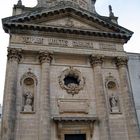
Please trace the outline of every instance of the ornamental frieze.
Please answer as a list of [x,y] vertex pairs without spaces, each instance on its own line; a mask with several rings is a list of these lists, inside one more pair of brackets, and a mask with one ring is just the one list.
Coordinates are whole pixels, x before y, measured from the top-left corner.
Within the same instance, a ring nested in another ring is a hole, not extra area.
[[103,50],[116,50],[116,46],[114,44],[110,43],[99,43],[95,41],[82,40],[70,39],[59,38],[51,37],[53,38],[48,37],[44,38],[46,37],[30,36],[17,36],[15,35],[11,37],[11,43],[16,43],[28,45],[39,45],[52,47],[56,47],[71,48],[83,49],[98,50],[98,49]]
[[53,47],[57,47],[72,48],[78,48],[83,49],[85,48],[88,49],[86,48],[91,49],[99,49],[99,48],[94,41],[77,40],[58,38],[46,38],[42,37],[28,36],[15,36],[17,35],[11,37],[11,43],[15,44],[13,43],[15,43],[31,45],[39,45]]

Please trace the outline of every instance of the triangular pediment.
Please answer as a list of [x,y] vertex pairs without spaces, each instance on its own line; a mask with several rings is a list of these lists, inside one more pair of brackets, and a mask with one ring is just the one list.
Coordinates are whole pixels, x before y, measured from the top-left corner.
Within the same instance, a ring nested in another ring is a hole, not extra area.
[[89,35],[92,36],[100,36],[118,38],[122,39],[121,38],[125,39],[125,41],[129,40],[132,34],[132,32],[118,25],[111,22],[108,17],[103,17],[94,12],[94,14],[87,11],[82,11],[84,10],[74,8],[71,6],[63,6],[62,8],[58,7],[54,7],[56,8],[50,10],[46,9],[38,9],[40,10],[35,9],[29,12],[22,14],[14,16],[9,17],[2,20],[4,30],[7,32],[13,28],[12,32],[13,31],[15,31],[19,28],[31,30],[37,30],[49,32],[65,33]]
[[66,16],[67,17],[60,18],[56,18],[51,20],[47,20],[42,22],[37,22],[36,24],[44,26],[53,26],[57,27],[55,26],[60,27],[74,28],[83,29],[90,29],[96,31],[105,31],[105,28],[100,27],[102,26],[99,27],[99,24],[97,27],[95,23],[94,26],[92,23],[88,23],[85,21],[80,20],[75,18]]

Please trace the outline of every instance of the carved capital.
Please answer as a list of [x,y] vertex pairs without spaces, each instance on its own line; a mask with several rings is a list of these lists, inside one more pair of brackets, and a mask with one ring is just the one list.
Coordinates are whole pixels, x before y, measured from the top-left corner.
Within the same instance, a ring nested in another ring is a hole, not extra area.
[[14,60],[19,62],[20,61],[22,57],[21,52],[22,50],[21,49],[13,48],[8,48],[8,55],[7,56],[9,61],[13,61]]
[[118,67],[123,66],[127,66],[128,58],[123,56],[124,57],[116,57],[115,62],[116,60],[116,66]]
[[90,58],[90,62],[92,66],[100,65],[104,62],[103,61],[104,56],[100,55],[91,55]]
[[52,59],[52,54],[50,52],[46,51],[40,51],[39,54],[39,59],[40,63],[50,63]]

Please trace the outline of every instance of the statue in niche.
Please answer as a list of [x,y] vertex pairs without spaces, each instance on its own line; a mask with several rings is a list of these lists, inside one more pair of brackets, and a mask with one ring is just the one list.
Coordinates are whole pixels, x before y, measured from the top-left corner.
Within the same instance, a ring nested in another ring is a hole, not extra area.
[[31,92],[26,92],[24,96],[25,100],[24,108],[23,111],[26,112],[32,112],[33,110],[33,96]]
[[119,104],[118,97],[113,94],[109,97],[110,109],[111,113],[116,113],[120,112],[119,108]]

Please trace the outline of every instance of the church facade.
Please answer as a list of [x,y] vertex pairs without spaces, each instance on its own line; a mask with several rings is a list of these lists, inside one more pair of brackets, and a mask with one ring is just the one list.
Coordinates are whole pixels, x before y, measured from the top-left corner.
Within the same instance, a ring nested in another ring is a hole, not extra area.
[[109,7],[110,13],[109,17],[101,16],[95,11],[95,4],[96,0],[58,1],[38,0],[38,5],[33,8],[23,6],[21,0],[13,7],[13,16],[6,18],[2,20],[4,31],[10,35],[10,41],[8,49],[6,75],[4,95],[1,140],[139,140],[140,136],[133,98],[127,64],[128,58],[123,46],[131,37],[133,33],[127,29],[118,25],[117,20],[112,11],[111,5]]

